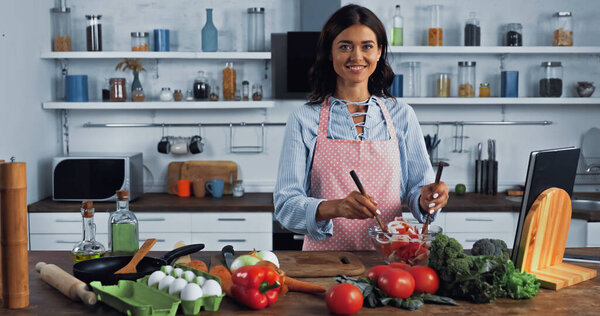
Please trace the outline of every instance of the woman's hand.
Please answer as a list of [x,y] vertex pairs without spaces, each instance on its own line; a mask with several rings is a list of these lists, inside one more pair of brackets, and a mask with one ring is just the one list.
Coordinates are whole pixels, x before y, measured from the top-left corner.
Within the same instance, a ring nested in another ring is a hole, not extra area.
[[421,189],[421,195],[419,199],[419,204],[422,210],[426,210],[428,212],[432,215],[437,212],[446,205],[449,197],[449,190],[444,181],[440,181],[440,183],[436,185],[435,183],[423,186]]
[[364,197],[359,191],[352,191],[348,196],[343,199],[325,201],[320,203],[317,209],[316,221],[327,220],[338,217],[342,217],[350,219],[365,219],[374,217],[378,209],[376,204],[371,196]]

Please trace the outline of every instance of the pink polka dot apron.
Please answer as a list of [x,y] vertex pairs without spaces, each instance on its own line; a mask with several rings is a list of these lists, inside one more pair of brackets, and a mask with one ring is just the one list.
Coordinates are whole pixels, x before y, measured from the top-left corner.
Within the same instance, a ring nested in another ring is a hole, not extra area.
[[[311,195],[316,198],[325,199],[343,199],[352,191],[358,190],[350,175],[350,170],[355,170],[367,193],[373,197],[382,213],[381,218],[384,223],[390,222],[397,216],[401,216],[400,186],[401,182],[401,169],[397,136],[388,111],[384,103],[376,98],[381,107],[385,120],[390,139],[382,141],[372,141],[328,139],[327,132],[329,117],[329,99],[325,100],[321,107],[316,146],[314,154],[311,178]],[[375,250],[368,235],[367,228],[378,224],[374,219],[357,219],[333,218],[333,236],[317,242],[307,234],[304,239],[303,250],[339,250],[343,251],[358,250]]]

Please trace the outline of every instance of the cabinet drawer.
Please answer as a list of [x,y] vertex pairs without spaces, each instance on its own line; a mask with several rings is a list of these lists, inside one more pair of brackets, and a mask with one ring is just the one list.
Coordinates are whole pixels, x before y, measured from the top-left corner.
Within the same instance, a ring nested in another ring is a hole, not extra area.
[[[80,213],[72,212],[68,213],[29,213],[29,227],[30,233],[42,234],[47,233],[51,234],[62,233],[78,234],[80,237],[82,233],[82,217]],[[94,221],[96,225],[96,233],[102,233],[106,234],[109,231],[107,230],[109,213],[103,212],[97,212],[94,216]]]
[[152,251],[168,251],[173,250],[175,245],[178,241],[182,241],[185,245],[191,244],[191,233],[185,232],[178,233],[140,233],[139,235],[140,247],[146,239],[151,238],[155,238],[157,241],[155,245],[153,246]]
[[474,243],[478,240],[483,238],[500,239],[506,242],[508,248],[512,248],[514,241],[514,237],[515,237],[514,233],[509,232],[509,233],[488,232],[486,233],[447,233],[448,236],[454,238],[462,245],[464,249],[471,249]]
[[214,213],[198,213],[192,214],[192,233],[207,233],[230,232],[250,232],[271,233],[273,229],[272,226],[273,221],[272,217],[272,213],[268,212],[253,213],[247,212],[221,213],[212,212]]
[[487,213],[471,212],[454,212],[445,214],[445,232],[512,232],[515,230],[518,217],[518,213],[514,212],[491,212]]
[[[82,234],[81,233],[77,234],[30,234],[30,250],[66,250],[71,251],[74,246],[82,240]],[[96,240],[100,241],[107,249],[108,245],[108,234],[96,234]]]
[[272,241],[273,235],[270,233],[192,233],[192,243],[201,243],[205,244],[204,251],[220,251],[224,245],[232,245],[236,251],[250,251],[254,249],[261,250],[272,250]]
[[148,233],[163,232],[191,232],[191,213],[145,213],[141,212],[135,214],[138,220],[140,233],[150,232]]

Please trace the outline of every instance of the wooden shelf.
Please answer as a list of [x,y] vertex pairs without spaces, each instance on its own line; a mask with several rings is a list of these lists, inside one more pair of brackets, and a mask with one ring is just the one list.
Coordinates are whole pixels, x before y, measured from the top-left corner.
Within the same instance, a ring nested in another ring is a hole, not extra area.
[[467,104],[499,104],[521,104],[538,105],[561,104],[569,105],[570,104],[600,104],[600,98],[584,98],[572,97],[552,98],[530,97],[509,98],[489,97],[478,97],[466,98],[452,97],[448,98],[444,97],[410,97],[405,98],[397,98],[398,101],[402,101],[408,103],[409,105],[430,104],[454,104],[458,105]]
[[93,110],[132,110],[159,109],[163,110],[175,109],[179,110],[184,109],[196,109],[200,110],[209,109],[251,109],[270,108],[274,106],[275,101],[271,100],[265,100],[263,101],[181,101],[177,102],[173,101],[167,102],[158,101],[138,102],[43,102],[42,109],[70,109]]
[[87,52],[89,51],[73,51],[71,52],[44,52],[40,55],[42,59],[114,59],[129,58],[152,59],[200,59],[223,60],[231,59],[234,60],[271,60],[271,52],[149,52],[117,51]]
[[573,46],[569,47],[549,46],[525,46],[519,47],[497,46],[473,46],[469,47],[461,46],[390,46],[390,53],[415,54],[600,54],[600,46]]

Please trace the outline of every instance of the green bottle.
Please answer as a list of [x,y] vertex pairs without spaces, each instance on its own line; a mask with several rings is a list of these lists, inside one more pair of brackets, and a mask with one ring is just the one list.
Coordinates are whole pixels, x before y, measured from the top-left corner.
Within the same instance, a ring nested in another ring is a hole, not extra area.
[[395,13],[393,17],[392,38],[392,46],[403,46],[403,20],[401,15],[400,14],[400,5],[396,5],[395,9]]
[[134,213],[129,210],[129,190],[119,190],[117,193],[117,210],[110,215],[109,220],[109,240],[109,250],[112,256],[122,256],[135,254],[139,248],[139,236],[138,221]]

